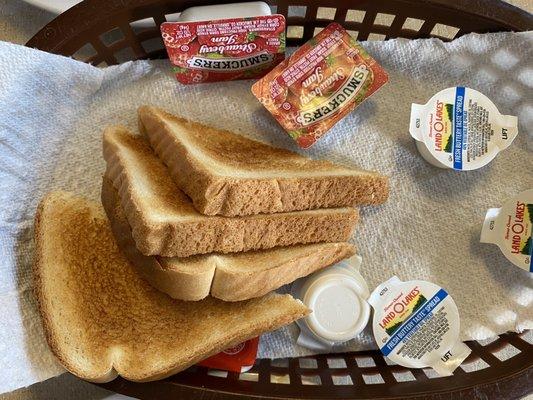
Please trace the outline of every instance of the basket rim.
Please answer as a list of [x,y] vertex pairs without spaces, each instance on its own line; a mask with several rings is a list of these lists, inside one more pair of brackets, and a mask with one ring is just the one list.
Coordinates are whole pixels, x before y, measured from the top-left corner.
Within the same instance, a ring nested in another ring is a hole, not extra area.
[[[61,55],[61,48],[72,39],[78,36],[100,24],[111,27],[116,27],[113,23],[115,17],[124,15],[124,6],[122,1],[94,0],[83,0],[55,18],[42,28],[27,42],[26,46]],[[459,12],[496,23],[507,31],[525,31],[533,29],[533,14],[501,0],[476,0],[477,6],[473,9],[471,0],[418,0],[421,6],[430,7],[437,9],[444,13],[451,11]],[[369,3],[373,3],[373,7],[389,2],[398,5],[413,5],[413,0],[349,0],[342,4],[345,9],[364,9]],[[176,11],[174,3],[157,0],[130,0],[127,7],[139,9],[148,8],[158,5],[163,7],[170,13]],[[76,15],[84,14],[85,19],[91,21],[91,25],[83,26],[79,25],[67,32],[62,32],[61,27],[67,25]],[[202,0],[206,4],[227,4],[228,0]],[[336,5],[335,0],[322,0],[325,5]],[[277,0],[264,0],[271,5],[277,5]],[[130,21],[138,20],[130,12],[128,16]],[[294,0],[300,5],[305,5],[306,1]],[[229,0],[232,2],[244,2],[248,0]],[[190,6],[186,0],[185,5]],[[100,17],[104,14],[105,18]]]
[[[54,53],[69,55],[68,43],[96,28],[111,30],[117,26],[115,19],[126,22],[142,19],[151,7],[159,6],[167,13],[175,13],[179,4],[184,5],[199,5],[193,0],[175,1],[165,0],[84,0],[58,16],[42,28],[27,42],[26,46]],[[504,374],[498,375],[485,371],[481,382],[468,374],[461,374],[465,377],[471,376],[471,381],[449,389],[443,388],[438,392],[428,389],[424,392],[418,392],[413,398],[443,399],[455,394],[459,396],[470,396],[480,391],[484,393],[499,390],[514,398],[533,392],[533,381],[530,377],[533,370],[533,358],[526,358],[532,354],[532,345],[526,350],[522,349],[522,353],[510,359],[505,368],[501,368]],[[460,12],[493,23],[498,29],[510,31],[522,31],[533,30],[533,14],[500,0],[477,0],[473,8],[471,0],[417,0],[421,8],[426,7],[439,12]],[[215,389],[185,382],[188,374],[182,374],[156,382],[164,390],[174,390],[173,395],[177,393],[213,398],[222,399],[234,397],[247,398],[252,397],[249,392],[215,391]],[[414,0],[343,0],[342,9],[363,9],[370,8],[374,10],[387,2],[396,6],[413,5]],[[143,385],[127,382],[121,378],[100,386],[123,394],[140,395],[133,390],[139,390]],[[203,0],[203,4],[220,4],[230,2],[242,2],[247,0]],[[87,24],[73,25],[69,24],[78,15],[83,15]],[[321,6],[337,6],[337,0],[322,0]],[[520,334],[508,333],[499,336],[517,340]],[[124,3],[130,8],[139,8],[136,12],[125,12]],[[369,351],[342,354],[354,354],[363,355],[376,354]],[[306,0],[293,0],[298,5],[307,5]],[[278,399],[287,397],[262,397],[255,392],[255,397]],[[265,0],[270,4],[275,5],[277,0]],[[260,369],[262,364],[268,368],[270,364],[260,362]],[[397,383],[406,387],[410,382]],[[298,22],[296,17],[291,17],[292,22]],[[430,378],[428,385],[435,381]],[[405,398],[405,394],[401,396],[395,398]],[[63,28],[70,25],[69,30]],[[478,342],[470,342],[475,346]]]
[[[499,335],[499,339],[482,347],[477,341],[466,341],[474,349],[481,347],[497,349],[502,344],[510,344],[519,349],[520,353],[502,362],[497,366],[490,365],[486,368],[471,372],[464,371],[459,368],[454,376],[418,379],[406,382],[396,382],[390,396],[384,397],[382,387],[391,383],[387,382],[380,384],[348,385],[334,386],[346,394],[351,390],[358,390],[358,399],[422,399],[441,400],[453,398],[473,398],[477,395],[483,395],[487,399],[500,399],[502,394],[507,399],[516,399],[533,392],[533,382],[530,378],[533,371],[533,361],[531,357],[531,345],[521,337],[525,334],[511,332]],[[228,373],[228,378],[221,378],[207,375],[208,368],[197,367],[192,371],[186,370],[163,380],[146,383],[140,385],[129,382],[120,377],[111,382],[98,385],[109,390],[141,398],[153,398],[157,396],[171,396],[187,395],[187,398],[199,398],[207,393],[213,394],[213,399],[249,398],[274,399],[302,398],[311,399],[325,399],[332,386],[304,386],[292,383],[292,375],[290,385],[276,384],[268,386],[273,391],[266,393],[260,393],[261,382],[249,382],[238,380],[238,373]],[[374,349],[359,352],[324,354],[313,356],[317,361],[317,369],[308,370],[297,367],[291,374],[297,374],[303,370],[308,375],[322,374],[322,367],[327,368],[327,358],[356,356],[367,357],[380,352]],[[270,367],[271,360],[261,358],[253,369],[260,373],[264,371],[270,373],[291,373],[287,367]],[[375,367],[364,368],[364,373],[370,375],[380,372],[377,363]],[[350,374],[348,368],[328,368],[342,375]],[[414,371],[423,376],[422,370],[406,369],[398,365],[398,373],[405,370]],[[488,362],[493,355],[484,354],[478,358]],[[290,358],[288,364],[297,364],[299,358]],[[419,386],[414,390],[413,385]]]

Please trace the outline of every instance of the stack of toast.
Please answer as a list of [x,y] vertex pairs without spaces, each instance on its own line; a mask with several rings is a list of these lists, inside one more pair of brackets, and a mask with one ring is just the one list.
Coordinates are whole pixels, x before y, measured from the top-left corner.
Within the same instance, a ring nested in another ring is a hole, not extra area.
[[[138,111],[140,136],[121,126],[106,128],[103,137],[103,152],[107,167],[103,179],[101,198],[108,222],[98,206],[66,193],[52,193],[43,200],[38,210],[36,227],[37,257],[35,267],[37,292],[49,344],[67,369],[88,380],[103,381],[112,379],[118,374],[136,381],[157,379],[174,373],[230,346],[298,319],[311,311],[290,296],[270,293],[281,286],[355,254],[354,246],[348,243],[359,217],[354,206],[384,203],[388,195],[388,179],[377,173],[343,167],[326,161],[317,161],[231,133],[180,118],[153,107],[143,106]],[[49,237],[61,237],[56,242]]]

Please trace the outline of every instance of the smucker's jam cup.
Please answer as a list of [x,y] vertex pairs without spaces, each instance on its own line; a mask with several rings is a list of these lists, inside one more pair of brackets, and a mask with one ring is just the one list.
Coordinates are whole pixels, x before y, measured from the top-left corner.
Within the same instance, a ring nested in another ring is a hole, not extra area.
[[179,22],[166,22],[161,25],[161,31],[164,43],[178,81],[185,84],[257,78],[261,77],[284,59],[285,45],[285,19],[283,15],[270,15],[270,9],[265,2],[251,2],[197,7],[190,8],[181,13]]
[[334,125],[388,81],[388,76],[375,60],[337,23],[332,23],[296,51],[260,80],[253,85],[252,92],[297,143],[302,148],[309,148]]
[[255,362],[257,354],[259,342],[259,337],[257,337],[236,345],[206,359],[198,363],[199,365],[210,368],[241,373],[250,370],[253,366]]

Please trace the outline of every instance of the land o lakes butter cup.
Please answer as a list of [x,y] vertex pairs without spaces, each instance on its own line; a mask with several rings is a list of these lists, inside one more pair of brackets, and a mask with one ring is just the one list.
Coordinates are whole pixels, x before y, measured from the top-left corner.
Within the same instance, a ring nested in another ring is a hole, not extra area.
[[248,2],[228,4],[192,7],[181,12],[178,22],[166,22],[161,25],[161,34],[174,72],[178,81],[184,84],[191,84],[241,79],[260,78],[285,58],[285,19],[283,15],[272,15],[269,6],[263,2]]
[[336,344],[344,342],[357,336],[366,326],[370,317],[370,307],[367,301],[369,291],[366,282],[359,272],[362,261],[361,256],[355,256],[317,272],[305,278],[301,278],[292,285],[291,294],[302,301],[312,311],[310,315],[296,322],[300,329],[300,333],[297,342],[301,346],[316,350],[330,350]]
[[481,243],[490,243],[498,245],[505,257],[515,265],[529,272],[533,272],[533,246],[532,242],[533,228],[533,189],[525,191],[510,199],[500,208],[492,208],[487,211],[481,234]]
[[517,117],[501,114],[491,100],[481,93],[473,89],[465,87],[451,87],[436,93],[425,105],[411,104],[410,134],[416,141],[417,148],[424,159],[431,164],[437,167],[462,171],[473,170],[483,167],[493,160],[499,152],[509,147],[518,134]]
[[405,367],[414,368],[432,367],[438,374],[446,376],[451,374],[471,352],[470,348],[459,340],[460,319],[457,307],[450,295],[442,288],[430,282],[417,280],[403,282],[394,275],[392,278],[378,286],[370,295],[369,302],[374,309],[373,330],[375,340],[383,354],[393,361]]

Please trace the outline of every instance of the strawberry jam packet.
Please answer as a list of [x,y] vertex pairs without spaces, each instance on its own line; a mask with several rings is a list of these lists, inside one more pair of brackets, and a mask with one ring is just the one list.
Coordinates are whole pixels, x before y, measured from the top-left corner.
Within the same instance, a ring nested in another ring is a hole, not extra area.
[[377,62],[337,23],[332,23],[301,47],[264,77],[252,86],[252,92],[277,120],[302,149],[310,147],[334,125],[379,88],[387,82],[388,78],[387,74]]
[[283,15],[268,15],[245,18],[238,18],[190,22],[166,22],[161,25],[161,31],[165,46],[174,71],[179,82],[186,84],[232,80],[258,78],[263,76],[284,59],[285,45],[285,19]]
[[209,358],[197,364],[199,365],[210,368],[241,373],[250,370],[253,366],[256,359],[259,341],[259,337],[258,337],[239,344]]

